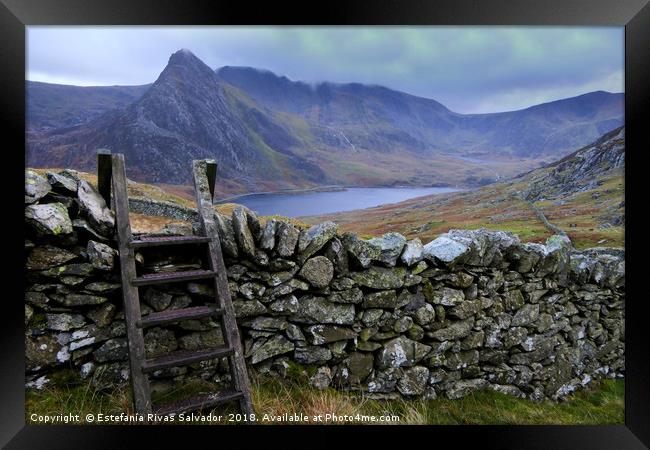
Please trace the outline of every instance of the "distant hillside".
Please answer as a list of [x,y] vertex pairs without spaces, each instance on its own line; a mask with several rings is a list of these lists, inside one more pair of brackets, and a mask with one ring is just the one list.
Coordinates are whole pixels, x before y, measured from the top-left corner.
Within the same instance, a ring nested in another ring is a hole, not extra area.
[[85,87],[28,81],[26,83],[27,125],[29,130],[52,129],[70,127],[88,122],[106,112],[113,109],[126,107],[143,95],[151,85],[133,86],[107,86]]
[[547,155],[562,155],[597,138],[604,133],[623,124],[623,94],[613,94],[601,91],[538,105],[521,110],[501,113],[467,115],[454,113],[438,102],[396,91],[380,86],[369,86],[356,83],[346,84],[321,83],[314,85],[292,81],[269,72],[252,68],[226,66],[216,71],[223,80],[241,89],[258,102],[271,109],[299,115],[309,121],[313,127],[338,131],[344,145],[384,150],[398,145],[417,150],[440,150],[457,152],[461,150],[489,154],[500,153],[528,157]]
[[520,178],[529,184],[524,193],[525,197],[529,200],[534,201],[564,197],[574,193],[590,190],[602,184],[601,178],[624,166],[625,156],[625,137],[624,128],[622,127],[609,132],[593,143],[573,153],[543,169],[537,170]]
[[580,248],[599,246],[624,246],[624,157],[625,151],[624,128],[618,128],[557,162],[504,182],[494,183],[479,189],[462,192],[415,198],[404,202],[348,212],[302,218],[305,222],[313,224],[332,219],[339,224],[341,230],[355,232],[365,235],[378,235],[390,231],[400,232],[410,238],[418,237],[427,242],[452,228],[487,228],[497,230],[513,231],[526,241],[542,242],[553,233],[531,207],[531,202],[554,225],[569,235],[575,245]]

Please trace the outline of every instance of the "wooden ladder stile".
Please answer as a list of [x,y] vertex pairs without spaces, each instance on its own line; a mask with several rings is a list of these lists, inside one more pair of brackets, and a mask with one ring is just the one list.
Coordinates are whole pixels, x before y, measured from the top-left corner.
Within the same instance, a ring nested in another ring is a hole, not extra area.
[[[148,414],[167,415],[211,408],[223,403],[237,401],[245,422],[250,423],[253,411],[247,370],[231,297],[212,205],[216,175],[216,162],[202,160],[193,162],[194,182],[202,235],[196,236],[149,237],[134,238],[130,227],[128,198],[124,156],[103,150],[98,152],[98,189],[108,205],[114,206],[125,317],[134,408],[136,413],[144,415],[147,422]],[[227,358],[233,385],[231,389],[194,396],[166,405],[152,405],[148,373],[171,367],[177,367],[218,358]],[[180,350],[152,358],[146,358],[143,328],[205,317],[219,318],[225,346],[190,351]],[[213,280],[215,292],[215,304],[190,307],[141,315],[139,295],[139,288],[144,286],[201,279]],[[206,249],[208,269],[138,275],[135,260],[135,249],[146,247],[176,246],[177,245],[200,245]]]

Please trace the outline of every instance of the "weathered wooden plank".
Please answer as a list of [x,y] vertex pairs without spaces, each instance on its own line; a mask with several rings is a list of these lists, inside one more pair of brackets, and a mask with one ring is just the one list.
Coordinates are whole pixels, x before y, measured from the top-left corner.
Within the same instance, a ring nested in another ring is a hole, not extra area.
[[134,240],[129,245],[134,248],[150,247],[163,246],[180,245],[203,244],[209,243],[210,238],[199,236],[166,236],[156,237],[144,236]]
[[111,207],[111,196],[112,166],[111,151],[106,149],[99,149],[97,152],[97,179],[98,191],[102,196],[109,207]]
[[185,320],[196,319],[218,315],[223,313],[223,311],[212,306],[202,305],[204,306],[198,306],[180,309],[166,310],[159,312],[150,313],[142,318],[138,325],[143,328],[176,322]]
[[230,348],[224,347],[215,348],[196,350],[178,350],[153,358],[145,360],[142,366],[142,371],[146,373],[167,368],[187,365],[206,360],[221,358],[231,355],[234,351]]
[[203,235],[213,238],[209,244],[209,263],[212,270],[216,271],[215,282],[215,289],[217,304],[225,312],[221,317],[222,329],[226,346],[231,347],[234,352],[229,358],[229,365],[235,389],[244,395],[240,400],[240,410],[247,418],[254,412],[251,400],[249,379],[238,329],[235,317],[235,313],[228,287],[227,275],[222,253],[219,236],[215,222],[210,185],[207,174],[209,166],[214,164],[216,170],[216,165],[213,161],[195,160],[193,164],[194,185],[201,226],[203,230]]
[[114,154],[112,158],[112,186],[113,190],[121,274],[121,279],[131,372],[131,382],[136,413],[147,414],[152,412],[149,380],[142,370],[142,365],[145,359],[144,343],[142,329],[136,326],[141,317],[138,289],[130,283],[136,276],[136,267],[133,249],[128,245],[132,239],[129,216],[127,188],[124,159],[123,154]]
[[192,271],[169,272],[165,272],[146,274],[132,279],[131,282],[134,286],[142,286],[160,284],[164,284],[172,282],[176,282],[206,279],[214,277],[215,272],[211,270],[190,270]]

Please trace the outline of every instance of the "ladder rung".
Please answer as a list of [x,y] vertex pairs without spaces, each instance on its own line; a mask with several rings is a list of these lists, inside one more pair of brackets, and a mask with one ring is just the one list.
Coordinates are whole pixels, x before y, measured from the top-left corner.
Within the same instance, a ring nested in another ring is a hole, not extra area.
[[187,365],[201,361],[225,357],[233,354],[233,348],[223,347],[193,351],[184,350],[176,351],[154,358],[146,360],[142,366],[143,373],[146,373],[171,367],[175,367]]
[[153,408],[153,413],[160,415],[166,415],[174,413],[179,414],[213,407],[220,404],[236,400],[238,400],[243,397],[243,393],[230,389],[219,392],[195,396],[158,406]]
[[131,241],[129,245],[133,248],[150,247],[171,245],[194,244],[210,243],[211,238],[203,236],[160,236],[156,237],[146,236],[142,236]]
[[167,310],[161,312],[151,313],[140,320],[137,325],[142,328],[186,320],[191,319],[195,319],[223,314],[223,310],[212,306],[197,306],[188,308]]
[[132,286],[141,286],[174,282],[186,281],[211,278],[215,277],[218,274],[214,271],[206,270],[190,270],[192,271],[172,272],[167,272],[148,274],[137,277],[132,280]]

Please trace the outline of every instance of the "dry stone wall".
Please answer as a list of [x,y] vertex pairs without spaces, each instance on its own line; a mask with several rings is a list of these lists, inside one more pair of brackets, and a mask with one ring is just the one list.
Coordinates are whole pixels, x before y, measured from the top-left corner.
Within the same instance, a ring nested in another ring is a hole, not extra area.
[[[574,250],[565,236],[553,236],[543,244],[523,243],[511,233],[482,230],[452,230],[425,245],[392,232],[370,240],[338,232],[336,224],[328,222],[303,230],[285,221],[271,219],[263,223],[251,211],[237,207],[231,217],[217,216],[230,287],[250,370],[284,377],[297,367],[306,372],[313,387],[358,390],[375,397],[414,396],[459,398],[481,388],[533,399],[560,398],[598,378],[624,375],[624,252],[617,249]],[[26,328],[26,382],[29,387],[80,380],[103,388],[128,380],[127,347],[112,213],[93,187],[68,170],[43,177],[27,171],[25,188],[26,256],[25,324]],[[220,329],[211,319],[201,319],[145,331],[146,353],[151,356],[177,349],[195,349],[222,344]],[[141,289],[142,313],[202,304],[211,300],[212,290],[207,283],[194,282]],[[197,269],[206,261],[198,246],[168,252],[152,249],[136,254],[139,272]],[[229,381],[224,359],[153,373],[153,388],[166,390],[187,377]],[[191,227],[174,226],[160,230],[164,234],[192,234]]]

